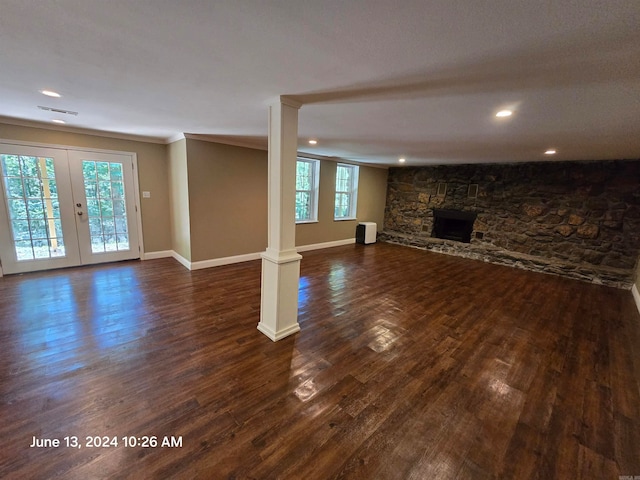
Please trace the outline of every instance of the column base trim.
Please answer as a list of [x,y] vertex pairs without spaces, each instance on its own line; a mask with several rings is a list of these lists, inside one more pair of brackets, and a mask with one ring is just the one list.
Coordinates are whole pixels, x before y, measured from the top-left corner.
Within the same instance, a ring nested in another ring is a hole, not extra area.
[[257,328],[261,332],[271,340],[275,342],[300,331],[300,327],[299,324],[292,325],[288,327],[277,332],[268,327],[267,325],[262,322],[259,322]]

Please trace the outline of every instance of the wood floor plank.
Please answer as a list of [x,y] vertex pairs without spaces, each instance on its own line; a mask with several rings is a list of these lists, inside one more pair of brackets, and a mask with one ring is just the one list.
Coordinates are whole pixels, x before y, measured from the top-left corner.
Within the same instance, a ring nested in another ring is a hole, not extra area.
[[[275,343],[257,331],[260,303],[260,261],[189,272],[172,258],[0,277],[0,478],[269,479],[543,479],[608,478],[640,474],[640,318],[630,292],[393,245],[347,245],[303,254],[299,296],[300,333]],[[125,437],[181,438],[181,446],[125,447]],[[62,447],[30,448],[33,438],[77,436],[82,448]],[[117,437],[118,446],[89,448],[86,437]]]

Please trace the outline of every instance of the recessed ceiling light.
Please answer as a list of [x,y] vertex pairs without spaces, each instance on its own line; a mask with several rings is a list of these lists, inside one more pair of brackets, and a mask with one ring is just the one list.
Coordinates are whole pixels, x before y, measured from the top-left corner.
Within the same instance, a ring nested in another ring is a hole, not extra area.
[[65,124],[66,122],[64,120],[58,119],[52,119],[54,120],[50,120],[54,123],[61,124]]
[[496,113],[495,116],[498,117],[508,117],[512,115],[514,113],[510,110],[508,110],[504,109],[506,110],[501,110]]
[[61,96],[60,94],[54,91],[48,90],[41,90],[40,93],[47,96],[56,98],[60,98]]
[[555,149],[549,149],[544,152],[547,155],[553,155],[557,153]]
[[312,139],[307,142],[311,145],[315,145],[319,142],[316,140]]
[[399,163],[405,163],[406,159],[404,158],[399,158]]

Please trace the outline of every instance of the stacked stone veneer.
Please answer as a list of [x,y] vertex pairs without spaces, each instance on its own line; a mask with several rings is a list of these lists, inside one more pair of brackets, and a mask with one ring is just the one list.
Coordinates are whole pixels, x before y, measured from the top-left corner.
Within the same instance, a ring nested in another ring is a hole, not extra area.
[[[640,161],[602,161],[598,162],[549,162],[539,163],[443,166],[412,168],[391,168],[389,173],[384,227],[380,240],[544,272],[625,288],[631,287],[640,248]],[[432,238],[433,207],[478,212],[470,244]],[[478,185],[477,198],[469,198],[469,185]],[[438,184],[446,184],[446,194],[442,195],[443,186]]]

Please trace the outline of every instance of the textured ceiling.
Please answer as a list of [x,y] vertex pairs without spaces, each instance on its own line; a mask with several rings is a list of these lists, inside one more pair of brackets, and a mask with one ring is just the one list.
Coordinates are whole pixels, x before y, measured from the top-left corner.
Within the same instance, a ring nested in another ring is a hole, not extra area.
[[[67,120],[67,127],[152,137],[164,142],[182,133],[248,145],[266,145],[267,106],[285,94],[302,102],[299,124],[300,151],[386,165],[396,164],[399,156],[407,157],[406,165],[454,163],[550,160],[542,153],[551,146],[559,151],[553,160],[640,158],[640,2],[636,0],[483,1],[271,0],[198,1],[192,0],[0,0],[0,115],[13,119],[48,122],[57,117]],[[60,116],[36,108],[38,104],[80,112],[77,116]],[[508,106],[515,111],[510,118],[497,119],[494,112]],[[38,92],[43,89],[57,90],[63,98],[47,98]],[[318,138],[318,146],[308,146],[308,138]]]

